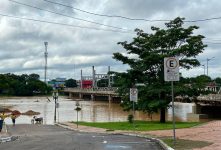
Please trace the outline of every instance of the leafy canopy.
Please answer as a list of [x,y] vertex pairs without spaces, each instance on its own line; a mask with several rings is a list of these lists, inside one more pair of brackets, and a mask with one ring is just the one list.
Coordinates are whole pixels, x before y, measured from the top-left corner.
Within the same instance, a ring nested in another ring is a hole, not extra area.
[[[146,33],[140,29],[134,29],[137,35],[130,43],[126,41],[118,43],[127,51],[127,55],[118,52],[113,54],[113,58],[125,64],[129,65],[130,69],[123,73],[115,73],[117,77],[115,85],[119,87],[119,92],[123,100],[122,104],[127,111],[132,108],[131,102],[129,100],[129,89],[136,83],[144,83],[145,86],[139,87],[139,102],[135,107],[137,109],[149,112],[157,111],[160,108],[166,108],[171,100],[170,91],[171,90],[170,83],[164,82],[163,61],[165,57],[179,57],[180,63],[180,67],[186,69],[190,69],[200,65],[200,62],[195,58],[198,54],[202,53],[206,45],[203,44],[202,39],[205,37],[201,35],[195,35],[193,30],[197,30],[199,27],[195,26],[183,27],[184,21],[183,23],[184,18],[180,18],[178,17],[168,23],[165,23],[165,28],[163,29],[156,27],[151,27],[152,33]],[[176,91],[176,85],[175,88]]]

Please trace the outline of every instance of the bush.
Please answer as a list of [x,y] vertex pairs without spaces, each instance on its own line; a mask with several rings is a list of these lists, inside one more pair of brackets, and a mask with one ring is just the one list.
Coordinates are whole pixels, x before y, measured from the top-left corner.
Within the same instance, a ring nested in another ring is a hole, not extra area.
[[128,114],[128,119],[127,119],[129,123],[133,123],[134,119],[134,117],[131,113],[129,116]]

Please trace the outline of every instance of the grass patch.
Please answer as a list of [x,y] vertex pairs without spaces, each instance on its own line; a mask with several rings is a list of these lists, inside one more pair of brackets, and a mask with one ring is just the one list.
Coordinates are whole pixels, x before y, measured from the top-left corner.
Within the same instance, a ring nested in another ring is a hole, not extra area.
[[212,144],[213,144],[213,143],[202,141],[197,141],[187,140],[181,139],[177,139],[175,145],[173,145],[173,141],[172,136],[169,140],[169,138],[161,138],[161,140],[165,142],[168,145],[173,148],[177,150],[190,150],[196,148],[202,148],[206,146],[208,146]]
[[[136,121],[135,120],[134,125],[130,123],[126,122],[79,122],[79,125],[90,126],[95,127],[102,128],[110,130],[130,130],[143,131],[160,130],[172,129],[173,127],[172,122],[160,123],[161,122],[151,121]],[[196,122],[176,122],[176,128],[187,128],[195,126],[200,124],[202,123]],[[77,122],[72,122],[75,123]]]

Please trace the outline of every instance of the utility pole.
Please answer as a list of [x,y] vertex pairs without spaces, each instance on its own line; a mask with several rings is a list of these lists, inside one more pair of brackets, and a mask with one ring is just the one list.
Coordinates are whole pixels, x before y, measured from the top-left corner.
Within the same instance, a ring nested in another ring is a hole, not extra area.
[[45,54],[44,52],[45,56],[45,76],[44,79],[46,85],[47,83],[47,63],[48,51],[47,53],[48,42],[44,42],[45,48]]
[[108,86],[110,89],[111,85],[110,72],[110,66],[108,66]]
[[92,66],[92,76],[93,84],[92,82],[93,86],[92,84],[93,88],[96,88],[97,86],[96,79],[96,75],[95,77],[96,72],[94,68],[94,66]]
[[204,75],[206,75],[205,72],[205,67],[207,66],[203,65],[202,65],[204,69]]
[[211,57],[213,58],[207,58],[207,76],[209,76],[209,72],[208,70],[209,66],[208,68],[208,62],[216,57]]
[[56,116],[58,105],[58,91],[54,91],[52,95],[53,98],[55,103],[54,116],[54,123],[56,123]]

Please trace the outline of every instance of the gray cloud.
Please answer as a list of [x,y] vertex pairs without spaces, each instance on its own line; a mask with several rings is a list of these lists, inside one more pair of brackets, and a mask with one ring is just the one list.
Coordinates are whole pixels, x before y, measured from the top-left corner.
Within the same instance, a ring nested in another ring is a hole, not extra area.
[[[105,31],[101,31],[70,27],[10,18],[0,16],[0,63],[3,64],[0,68],[0,73],[5,73],[10,72],[19,74],[26,73],[38,73],[43,79],[44,71],[44,41],[48,41],[48,78],[62,77],[73,78],[79,78],[81,68],[86,74],[90,74],[92,64],[96,67],[98,72],[106,73],[107,66],[111,66],[114,71],[124,71],[129,67],[112,59],[113,52],[125,52],[121,46],[116,43],[120,41],[131,41],[135,34],[128,33],[118,33]],[[139,0],[127,2],[129,0],[100,0],[92,1],[70,0],[55,0],[57,2],[97,13],[106,14],[112,14],[126,16],[134,18],[161,19],[172,19],[178,16],[184,17],[187,19],[194,19],[221,16],[219,12],[221,3],[216,0],[207,1],[203,0],[189,0],[185,1],[181,0],[172,0],[168,1],[162,0]],[[17,0],[17,1],[64,14],[105,24],[121,27],[126,29],[133,30],[138,27],[150,33],[150,27],[155,26],[164,27],[164,22],[154,22],[132,21],[121,19],[100,17],[87,14],[74,10],[48,3],[42,0]],[[215,56],[214,60],[209,62],[210,67],[211,76],[215,77],[220,76],[221,67],[221,63],[219,59],[220,53],[219,44],[210,44],[216,39],[221,39],[219,31],[221,28],[218,20],[213,21],[192,23],[185,23],[185,26],[197,24],[200,28],[195,34],[201,34],[207,37],[204,41],[209,43],[203,54],[200,54],[198,58],[205,65],[206,59]],[[13,3],[6,0],[2,0],[0,5],[1,13],[11,15],[35,19],[45,20],[73,25],[93,27],[104,29],[109,29],[111,28],[80,21],[66,17],[53,14]],[[195,76],[203,73],[203,67],[187,71],[182,69],[183,76]]]

